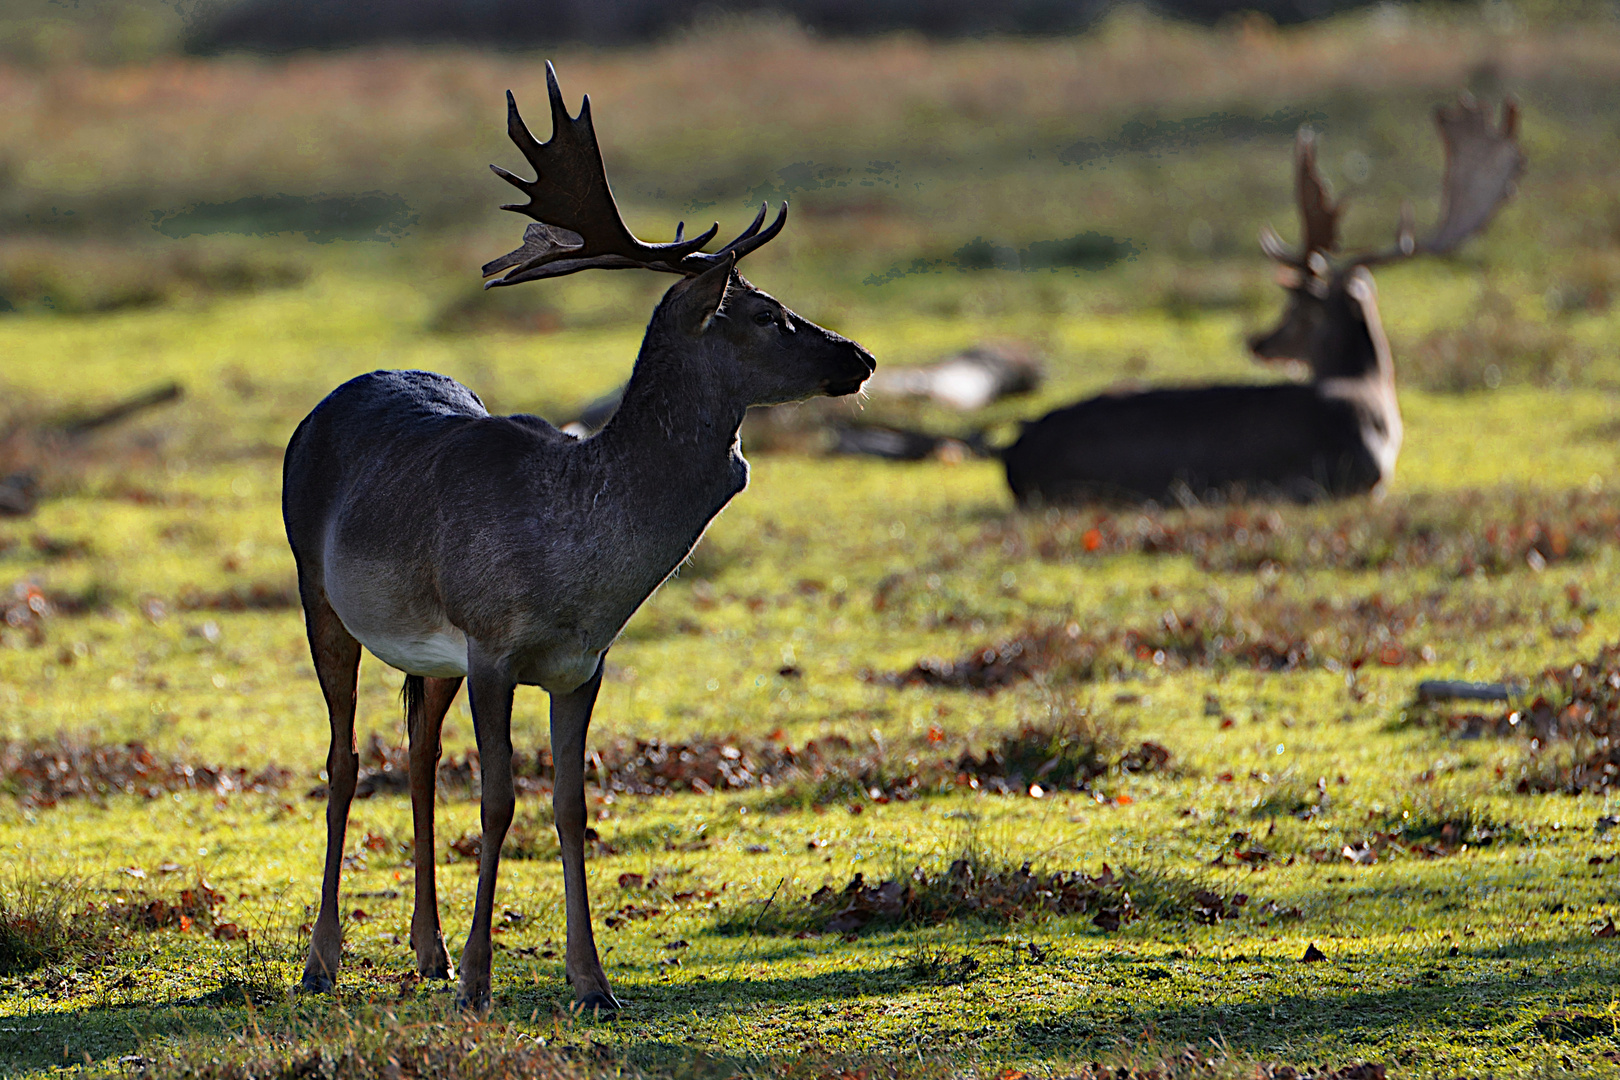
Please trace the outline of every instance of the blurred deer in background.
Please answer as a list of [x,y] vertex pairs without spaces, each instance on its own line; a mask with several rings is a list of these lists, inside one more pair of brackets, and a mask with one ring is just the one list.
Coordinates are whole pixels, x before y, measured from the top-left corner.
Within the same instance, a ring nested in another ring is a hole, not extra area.
[[531,136],[508,93],[508,134],[538,175],[532,182],[491,166],[529,199],[503,208],[533,217],[519,248],[483,267],[502,286],[593,269],[645,268],[679,275],[653,314],[620,409],[600,433],[579,441],[533,416],[491,416],[474,393],[447,377],[418,371],[379,371],[347,382],[322,401],[297,428],[285,453],[283,505],[316,672],[329,710],[327,844],[321,902],[301,985],[312,992],[332,988],[342,955],[337,896],[348,812],[358,776],[353,726],[360,645],[406,674],[416,893],[411,939],[422,976],[449,976],[435,899],[433,804],[442,720],[466,679],[482,770],[482,840],[474,915],[460,964],[460,1002],[479,1009],[490,1004],[491,924],[501,845],[514,813],[510,721],[515,686],[536,684],[549,692],[555,814],[566,891],[566,974],[581,1007],[618,1009],[594,945],[585,880],[584,744],[608,649],[632,614],[689,554],[710,522],[748,480],[736,432],[749,406],[857,392],[876,366],[863,347],[803,319],[741,277],[735,263],[782,231],[788,207],[765,229],[765,206],[744,233],[712,255],[701,252],[719,225],[696,237],[649,245],[629,233],[609,189],[586,98],[578,117],[569,117],[551,65],[546,66],[553,136],[543,145]]
[[1019,439],[1002,454],[1010,487],[1021,506],[1124,500],[1190,503],[1247,496],[1280,497],[1301,501],[1358,494],[1376,488],[1391,477],[1403,438],[1391,354],[1381,326],[1370,268],[1425,254],[1448,254],[1485,226],[1513,190],[1526,160],[1516,142],[1517,110],[1511,101],[1504,103],[1500,125],[1493,125],[1482,106],[1467,97],[1436,112],[1446,155],[1441,222],[1427,240],[1416,240],[1408,208],[1392,248],[1337,257],[1340,206],[1331,199],[1315,165],[1315,139],[1302,129],[1295,145],[1296,194],[1302,223],[1302,247],[1292,250],[1268,227],[1261,234],[1261,249],[1281,267],[1289,298],[1280,324],[1249,342],[1257,358],[1298,359],[1310,366],[1309,384],[1220,385],[1101,395],[1051,413],[1027,425]]

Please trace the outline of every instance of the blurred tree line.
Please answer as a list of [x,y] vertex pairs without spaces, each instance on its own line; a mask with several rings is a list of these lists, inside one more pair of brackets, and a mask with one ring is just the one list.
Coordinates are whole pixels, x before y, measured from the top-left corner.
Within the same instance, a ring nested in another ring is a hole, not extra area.
[[[1160,15],[1209,25],[1251,11],[1283,25],[1305,22],[1371,4],[1376,0],[0,0],[0,61],[42,65],[58,61],[133,62],[173,53],[209,54],[238,51],[272,53],[381,44],[461,43],[516,50],[563,43],[598,45],[634,44],[665,37],[710,20],[759,14],[790,19],[816,33],[834,36],[910,31],[937,38],[995,34],[1056,35],[1084,31],[1125,3]],[[1502,7],[1532,19],[1613,14],[1616,4],[1607,0],[1425,0],[1428,7]]]
[[[269,51],[342,46],[384,41],[432,42],[457,41],[513,47],[568,42],[607,45],[653,41],[708,18],[742,14],[771,14],[790,18],[814,32],[831,35],[859,35],[910,29],[935,38],[997,33],[1062,34],[1084,30],[1120,4],[1120,0],[345,0],[239,0],[196,24],[187,44],[196,51],[248,48]],[[1367,4],[1372,0],[1151,0],[1146,6],[1165,16],[1210,23],[1235,12],[1257,11],[1281,23],[1300,22]]]

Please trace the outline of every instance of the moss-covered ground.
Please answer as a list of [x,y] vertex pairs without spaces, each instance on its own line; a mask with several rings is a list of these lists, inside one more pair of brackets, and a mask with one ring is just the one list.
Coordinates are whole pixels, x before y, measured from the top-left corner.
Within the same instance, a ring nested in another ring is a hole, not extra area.
[[[1288,226],[1289,132],[1194,125],[1161,146],[1127,125],[1292,110],[1322,118],[1335,183],[1358,190],[1356,236],[1382,237],[1404,192],[1431,214],[1439,159],[1424,111],[1463,82],[1520,95],[1532,171],[1496,228],[1458,260],[1380,271],[1381,305],[1401,366],[1406,444],[1388,496],[1332,506],[1016,514],[992,461],[893,463],[784,453],[753,456],[753,482],[614,646],[592,734],[601,748],[640,738],[793,746],[836,735],[890,775],[935,772],[1024,728],[1075,724],[1115,755],[1148,739],[1170,751],[1162,769],[1111,768],[1078,789],[996,794],[949,776],[908,800],[822,783],[648,797],[591,789],[598,843],[588,863],[605,965],[628,1008],[612,1022],[570,1015],[561,969],[562,889],[541,797],[519,802],[535,841],[502,864],[493,1039],[595,1048],[603,1067],[732,1075],[814,1062],[1060,1075],[1088,1062],[1155,1062],[1192,1048],[1227,1067],[1372,1061],[1418,1076],[1613,1073],[1620,1058],[1615,816],[1607,794],[1519,794],[1522,778],[1555,772],[1567,749],[1445,724],[1413,703],[1422,679],[1533,680],[1620,638],[1620,535],[1615,531],[1620,243],[1612,101],[1620,38],[1611,20],[1559,26],[1493,6],[1385,11],[1284,34],[1252,22],[1195,32],[1124,17],[1072,43],[818,43],[772,24],[638,53],[560,57],[566,90],[594,93],[610,166],[638,214],[735,218],[762,175],[796,200],[790,241],[757,255],[753,280],[898,365],[985,340],[1020,339],[1044,354],[1051,378],[1041,392],[972,418],[874,400],[858,415],[1007,438],[1015,418],[1124,382],[1260,379],[1239,346],[1278,300],[1249,237],[1262,219]],[[515,237],[515,225],[446,209],[386,244],[275,237],[109,238],[29,229],[52,182],[99,214],[229,196],[175,112],[282,100],[255,140],[224,124],[215,135],[265,156],[280,191],[366,190],[343,136],[389,113],[376,87],[443,79],[445,109],[534,67],[528,58],[390,54],[287,61],[159,61],[126,69],[3,68],[22,109],[0,128],[11,171],[0,377],[15,459],[41,470],[43,500],[31,518],[0,521],[0,641],[0,741],[145,745],[159,760],[292,772],[272,790],[34,799],[16,776],[0,807],[8,918],[44,895],[95,933],[54,956],[0,973],[0,1074],[158,1069],[395,1023],[454,1026],[449,989],[411,981],[408,799],[384,793],[354,804],[345,887],[347,962],[336,1001],[290,998],[319,885],[325,726],[279,523],[280,450],[296,421],[338,381],[376,367],[427,367],[465,380],[494,408],[563,418],[625,377],[659,282],[585,276],[538,286],[514,308],[480,307],[463,279]],[[829,931],[817,889],[943,874],[964,855],[980,867],[1125,874],[1141,917],[1106,930],[1089,914],[951,915]],[[886,680],[926,657],[959,658],[1044,626],[1071,627],[1096,660],[985,692]],[[1132,241],[1137,256],[1098,270],[886,273],[988,236],[1013,247],[1092,230]],[[137,304],[106,284],[189,243],[206,264],[296,266],[281,286],[199,292],[179,274]],[[439,805],[440,909],[454,956],[469,918],[476,865],[452,846],[477,832],[477,804],[457,787]],[[419,208],[433,179],[509,159],[497,142],[413,113],[444,153],[410,158],[370,126]],[[670,108],[647,70],[688,81],[727,47],[760,49],[712,85],[716,129],[696,123],[693,149],[648,133]],[[30,440],[28,426],[171,379],[185,399],[75,443]],[[130,171],[107,153],[84,81],[174,145],[172,170]],[[398,675],[368,657],[361,668],[361,736],[402,743]],[[863,72],[879,90],[869,118],[816,103],[828,72]],[[113,916],[107,905],[174,904],[202,878],[220,895],[199,918]],[[854,172],[804,180],[790,165],[833,152],[879,166],[869,193]],[[520,749],[545,743],[544,695],[522,691],[513,720]],[[1269,670],[1232,639],[1297,642],[1300,661]],[[1122,541],[1142,528],[1210,536],[1166,551]],[[1065,163],[1066,146],[1119,138],[1105,164]],[[312,181],[276,157],[275,140],[306,140]],[[449,756],[472,747],[464,698],[445,728]],[[1249,899],[1223,919],[1199,913],[1198,891]],[[750,96],[775,79],[784,123]],[[481,210],[503,193],[462,182]],[[28,615],[30,585],[55,607]],[[52,100],[71,122],[45,131]]]

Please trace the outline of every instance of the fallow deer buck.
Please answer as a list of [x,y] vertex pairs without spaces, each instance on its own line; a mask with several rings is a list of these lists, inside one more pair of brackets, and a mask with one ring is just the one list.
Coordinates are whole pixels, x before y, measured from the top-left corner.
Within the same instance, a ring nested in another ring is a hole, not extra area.
[[473,921],[460,962],[460,1001],[477,1009],[490,1004],[491,924],[501,846],[514,812],[510,720],[515,686],[536,684],[549,692],[555,809],[566,895],[566,974],[581,1007],[618,1008],[594,945],[585,879],[584,743],[608,650],[631,615],[689,554],[712,519],[748,482],[737,431],[748,406],[857,392],[876,366],[863,347],[799,317],[739,275],[735,263],[782,231],[787,207],[764,229],[765,206],[745,232],[713,254],[701,250],[719,229],[661,244],[643,243],[624,224],[606,178],[586,99],[577,118],[568,114],[550,64],[546,65],[553,135],[544,145],[532,138],[508,93],[508,134],[538,175],[532,182],[491,166],[529,199],[503,208],[533,217],[519,248],[482,268],[502,286],[594,269],[644,268],[679,275],[653,313],[621,407],[602,432],[579,441],[531,415],[491,416],[474,393],[447,377],[418,371],[380,371],[353,379],[332,392],[295,430],[285,457],[283,507],[316,671],[329,711],[327,842],[321,903],[302,980],[305,990],[331,988],[341,957],[338,892],[348,811],[358,778],[353,726],[360,646],[405,673],[416,887],[411,939],[421,975],[448,978],[448,960],[438,922],[434,872],[433,801],[442,719],[465,678],[468,686],[482,773],[482,841]]
[[1103,395],[1060,409],[1030,424],[1002,455],[1013,496],[1023,506],[1103,501],[1195,502],[1256,495],[1305,501],[1365,493],[1390,479],[1403,438],[1391,353],[1380,323],[1371,267],[1425,254],[1447,254],[1484,227],[1513,190],[1525,162],[1516,140],[1516,106],[1505,102],[1498,127],[1479,104],[1466,96],[1436,113],[1446,157],[1441,222],[1426,240],[1416,241],[1407,210],[1392,249],[1337,257],[1340,205],[1333,202],[1315,166],[1315,141],[1306,129],[1296,141],[1295,174],[1303,243],[1298,251],[1288,248],[1269,227],[1261,232],[1261,249],[1282,267],[1289,300],[1280,324],[1249,342],[1258,359],[1303,359],[1310,367],[1310,383],[1200,386]]

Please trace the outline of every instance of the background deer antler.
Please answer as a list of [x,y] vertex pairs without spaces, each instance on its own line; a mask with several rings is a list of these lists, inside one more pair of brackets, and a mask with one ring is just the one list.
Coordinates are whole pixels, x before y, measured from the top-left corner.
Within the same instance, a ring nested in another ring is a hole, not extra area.
[[1436,118],[1446,149],[1441,224],[1422,246],[1425,251],[1438,254],[1450,253],[1472,234],[1483,229],[1503,202],[1513,193],[1525,166],[1525,157],[1517,142],[1518,107],[1510,97],[1502,103],[1500,126],[1493,128],[1483,106],[1465,93],[1456,105],[1437,108]]
[[503,274],[485,287],[508,285],[592,269],[642,268],[693,276],[731,257],[740,258],[773,239],[784,227],[788,211],[785,201],[772,225],[762,230],[768,207],[763,204],[751,225],[717,253],[704,254],[700,249],[718,233],[718,222],[694,238],[684,239],[684,222],[677,225],[674,242],[650,245],[634,236],[623,221],[607,179],[586,95],[577,118],[568,115],[552,63],[545,65],[553,132],[547,143],[538,143],[522,120],[513,96],[508,90],[508,135],[537,173],[532,182],[492,164],[491,170],[528,196],[528,202],[501,206],[536,219],[526,228],[521,247],[484,265],[483,276]]
[[1301,269],[1307,266],[1313,252],[1326,257],[1338,249],[1338,223],[1343,204],[1333,201],[1316,167],[1316,142],[1314,133],[1307,127],[1301,127],[1296,135],[1295,158],[1296,201],[1301,221],[1302,248],[1298,253],[1289,248],[1269,225],[1262,229],[1260,242],[1265,253],[1278,262]]
[[[1436,109],[1436,120],[1445,148],[1446,163],[1442,191],[1441,221],[1427,239],[1417,242],[1409,205],[1404,207],[1395,245],[1387,250],[1356,253],[1345,258],[1343,266],[1369,266],[1404,259],[1420,253],[1448,254],[1486,226],[1498,208],[1512,195],[1526,162],[1517,142],[1517,104],[1510,99],[1503,102],[1501,124],[1493,126],[1483,106],[1468,94],[1462,94],[1456,104]],[[1259,238],[1263,251],[1276,262],[1324,278],[1330,267],[1329,258],[1337,249],[1337,227],[1343,204],[1332,201],[1315,165],[1315,136],[1302,127],[1296,141],[1296,198],[1302,223],[1303,249],[1295,252],[1267,225]]]

